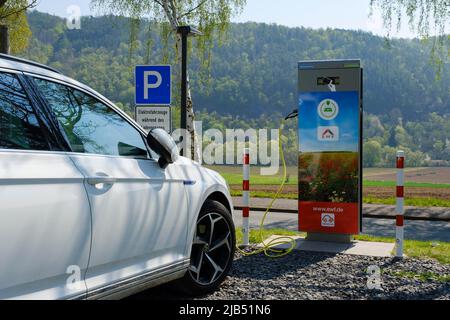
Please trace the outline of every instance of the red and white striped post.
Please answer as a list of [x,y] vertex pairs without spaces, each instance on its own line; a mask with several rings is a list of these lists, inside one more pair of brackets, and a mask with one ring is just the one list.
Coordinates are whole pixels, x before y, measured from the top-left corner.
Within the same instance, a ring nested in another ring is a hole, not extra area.
[[243,210],[242,208],[243,218],[242,228],[243,236],[243,246],[249,246],[249,225],[250,197],[249,192],[250,188],[250,184],[249,180],[250,176],[250,152],[249,148],[245,148],[243,156]]
[[397,171],[397,176],[396,199],[396,257],[403,257],[404,224],[404,171],[405,157],[403,151],[399,150],[397,153],[396,163]]

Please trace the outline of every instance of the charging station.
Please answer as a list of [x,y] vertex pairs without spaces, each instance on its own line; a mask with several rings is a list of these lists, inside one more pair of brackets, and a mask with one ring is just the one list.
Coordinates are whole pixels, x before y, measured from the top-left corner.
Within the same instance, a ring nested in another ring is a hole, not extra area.
[[299,123],[298,127],[299,145],[298,170],[298,186],[299,230],[307,233],[307,240],[346,242],[351,241],[351,236],[360,233],[362,226],[362,71],[360,60],[336,60],[332,61],[301,61],[298,65]]

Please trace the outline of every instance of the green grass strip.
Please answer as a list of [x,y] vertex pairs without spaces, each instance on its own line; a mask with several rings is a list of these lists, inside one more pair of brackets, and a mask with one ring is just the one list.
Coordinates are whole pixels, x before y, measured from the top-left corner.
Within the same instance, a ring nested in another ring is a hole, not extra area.
[[[441,184],[429,183],[409,182],[405,182],[405,187],[412,187],[433,188],[450,188],[450,184],[445,184],[439,183]],[[380,181],[368,180],[364,180],[363,182],[363,186],[372,187],[395,187],[396,185],[396,181]]]
[[418,273],[410,271],[399,271],[395,272],[390,273],[397,277],[403,278],[414,279],[422,281],[431,281],[446,282],[450,282],[450,275],[445,274],[443,275],[435,273],[429,272],[422,273]]
[[[450,200],[434,198],[405,198],[405,206],[428,207],[450,207]],[[368,204],[395,205],[396,201],[395,197],[385,198],[381,198],[369,196],[363,197],[363,203]],[[274,192],[258,191],[250,191],[250,196],[256,198],[272,198],[275,194]],[[297,200],[299,196],[295,193],[284,193],[280,195],[280,199],[286,199]],[[231,190],[231,195],[237,197],[242,195],[242,190]]]
[[[450,207],[450,200],[434,198],[410,198],[406,197],[404,201],[406,206],[427,207]],[[378,204],[391,205],[395,205],[396,201],[395,197],[385,198],[381,198],[369,196],[363,197],[363,202],[367,204]]]
[[[404,253],[409,257],[421,259],[434,259],[443,264],[450,264],[450,242],[434,241],[428,241],[410,240],[406,239],[404,242]],[[261,243],[263,239],[266,239],[273,235],[300,236],[305,236],[305,233],[280,229],[263,229],[262,233],[263,235],[261,240],[260,234],[258,229],[252,229],[250,232],[250,243]],[[354,237],[356,240],[372,242],[379,242],[394,243],[396,239],[387,237],[380,237],[368,235],[359,235]],[[236,238],[237,244],[242,243],[242,231],[238,228],[236,231]],[[441,281],[447,281],[448,283],[450,275],[442,275],[438,277]],[[430,279],[436,275],[428,274],[419,275],[424,279],[428,277]]]

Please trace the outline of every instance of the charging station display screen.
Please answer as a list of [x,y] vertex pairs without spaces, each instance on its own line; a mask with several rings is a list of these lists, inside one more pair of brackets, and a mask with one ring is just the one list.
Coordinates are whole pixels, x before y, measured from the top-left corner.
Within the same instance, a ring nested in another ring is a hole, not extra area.
[[309,232],[314,232],[348,234],[359,234],[359,210],[360,142],[360,91],[349,91],[333,92],[299,92],[299,162],[299,230]]

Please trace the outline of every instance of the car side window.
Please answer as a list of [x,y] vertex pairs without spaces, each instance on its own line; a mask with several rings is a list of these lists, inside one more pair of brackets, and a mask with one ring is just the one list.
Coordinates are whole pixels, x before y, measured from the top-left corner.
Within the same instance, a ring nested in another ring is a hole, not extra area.
[[16,76],[12,74],[0,72],[0,148],[28,150],[48,150],[49,146],[32,106],[24,90]]
[[142,136],[138,131],[115,111],[111,108],[93,97],[83,92],[61,84],[37,78],[33,78],[35,82],[50,106],[64,130],[74,152],[107,155],[127,156],[141,158],[148,158],[148,152]]

